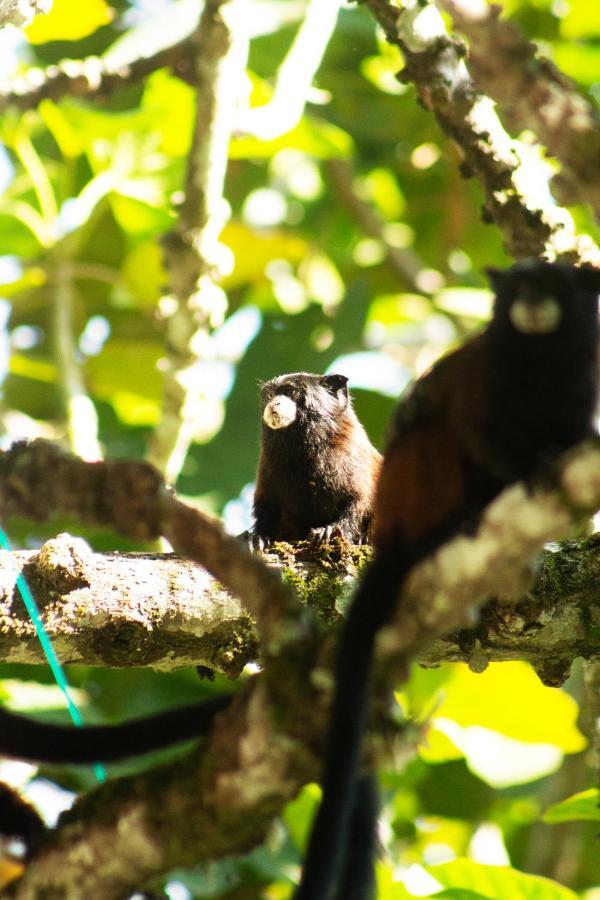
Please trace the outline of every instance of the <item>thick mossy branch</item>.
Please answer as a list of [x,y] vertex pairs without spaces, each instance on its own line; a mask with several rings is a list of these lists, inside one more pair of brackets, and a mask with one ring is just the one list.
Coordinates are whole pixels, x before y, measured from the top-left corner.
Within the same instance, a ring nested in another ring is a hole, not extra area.
[[[169,672],[185,666],[200,666],[237,678],[246,664],[258,659],[259,651],[252,619],[237,600],[200,567],[174,554],[128,553],[94,554],[85,542],[65,534],[47,542],[39,552],[0,553],[0,661],[6,663],[44,663],[44,658],[33,626],[14,586],[18,572],[23,572],[33,590],[48,631],[63,663],[124,668],[146,666]],[[532,585],[521,599],[491,599],[483,608],[478,623],[437,640],[419,655],[422,663],[428,666],[450,661],[464,661],[474,665],[514,659],[527,660],[551,677],[549,665],[561,681],[576,657],[592,658],[600,653],[600,537],[595,536],[545,551],[531,570]],[[322,624],[321,637],[340,619],[362,569],[368,562],[372,551],[336,540],[332,545],[316,550],[307,544],[277,544],[264,560],[271,569],[280,573],[301,602],[313,610]],[[410,593],[425,598],[430,588],[429,576],[414,574]]]

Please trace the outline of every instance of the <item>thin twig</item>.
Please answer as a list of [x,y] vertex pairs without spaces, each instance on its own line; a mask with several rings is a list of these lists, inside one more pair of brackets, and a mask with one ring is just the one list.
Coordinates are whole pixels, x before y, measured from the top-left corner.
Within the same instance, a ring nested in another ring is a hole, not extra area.
[[185,191],[176,228],[165,237],[164,244],[170,296],[162,301],[166,322],[167,353],[162,416],[153,435],[149,450],[149,459],[164,473],[168,483],[174,483],[180,472],[197,425],[202,389],[196,371],[197,362],[206,354],[212,329],[223,322],[227,307],[227,297],[218,283],[229,259],[218,238],[229,212],[223,194],[229,144],[249,46],[244,21],[244,0],[206,0],[194,41],[196,57],[196,113],[194,134],[188,160]]
[[98,438],[98,418],[94,404],[87,391],[83,377],[81,360],[78,354],[75,338],[75,321],[74,314],[75,294],[69,262],[62,259],[63,246],[59,245],[54,252],[55,262],[51,284],[52,292],[52,314],[55,357],[66,425],[68,445],[71,450],[83,459],[90,461],[101,459],[103,455]]
[[261,106],[251,108],[238,119],[237,126],[241,131],[255,136],[262,140],[272,140],[286,133],[296,126],[302,117],[314,79],[334,30],[342,0],[310,0],[303,20],[276,76],[273,94],[269,102]]

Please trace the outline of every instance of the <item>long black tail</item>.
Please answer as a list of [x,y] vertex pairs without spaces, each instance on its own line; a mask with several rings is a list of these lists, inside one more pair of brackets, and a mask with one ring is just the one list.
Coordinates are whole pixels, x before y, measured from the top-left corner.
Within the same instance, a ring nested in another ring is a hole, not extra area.
[[0,753],[32,761],[77,764],[100,762],[108,762],[133,756],[203,735],[208,731],[217,713],[227,708],[234,695],[222,695],[201,702],[114,725],[88,726],[81,728],[41,722],[3,709],[0,710]]
[[328,900],[344,857],[355,794],[355,781],[360,759],[362,736],[366,725],[370,687],[370,675],[377,632],[391,619],[398,590],[414,563],[428,554],[429,548],[411,548],[404,551],[398,547],[391,552],[378,552],[359,586],[352,603],[341,635],[336,668],[336,687],[331,714],[329,740],[322,783],[323,798],[313,826],[301,883],[296,894],[296,900]]
[[342,871],[335,892],[335,900],[373,900],[376,894],[375,871],[375,861],[377,856],[378,844],[377,828],[379,812],[379,796],[376,778],[373,774],[368,773],[360,776],[355,783],[352,811]]

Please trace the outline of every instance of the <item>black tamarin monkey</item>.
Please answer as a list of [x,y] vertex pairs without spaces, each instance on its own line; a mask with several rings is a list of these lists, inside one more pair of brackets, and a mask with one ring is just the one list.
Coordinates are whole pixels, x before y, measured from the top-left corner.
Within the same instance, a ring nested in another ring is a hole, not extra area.
[[[509,483],[529,478],[562,451],[594,433],[598,370],[598,295],[600,291],[600,271],[530,260],[503,272],[492,269],[489,274],[496,296],[492,319],[484,331],[441,360],[413,386],[396,411],[376,493],[374,512],[374,559],[356,593],[341,634],[336,671],[336,685],[323,778],[323,798],[313,828],[297,900],[328,900],[339,877],[347,883],[347,837],[357,829],[357,820],[374,816],[362,806],[356,789],[361,746],[368,711],[369,679],[377,632],[391,619],[399,593],[410,569],[460,530],[473,527],[486,505]],[[364,900],[372,895],[372,860],[359,859],[362,852],[355,842],[353,866],[363,884],[352,884],[353,897]],[[367,840],[365,853],[372,854],[373,840]],[[351,886],[347,885],[335,895],[341,899]],[[365,834],[374,825],[363,822]]]
[[[373,493],[381,456],[370,443],[352,408],[345,377],[341,375],[324,376],[296,373],[275,378],[262,388],[263,434],[254,507],[255,525],[250,538],[264,547],[270,540],[310,538],[318,542],[338,534],[356,542],[368,541],[370,534]],[[208,731],[216,714],[229,704],[231,696],[219,696],[200,703],[111,726],[87,726],[82,729],[40,722],[0,708],[0,753],[35,761],[77,764],[112,761],[140,754],[202,735]],[[18,835],[29,822],[26,809],[13,802],[15,795],[6,793],[3,806],[0,794],[0,833]]]
[[254,545],[265,547],[273,540],[295,541],[309,539],[319,543],[339,535],[356,544],[370,541],[374,490],[382,456],[371,444],[352,407],[345,376],[337,374],[323,376],[301,372],[280,376],[264,383],[261,393],[262,417],[262,436],[253,509],[255,522],[247,537]]
[[[357,543],[368,539],[371,523],[372,501],[381,456],[370,443],[352,408],[345,377],[341,375],[324,376],[297,373],[274,378],[263,386],[263,436],[254,505],[255,524],[251,538],[265,542],[278,538],[291,540],[310,537],[323,541],[337,533]],[[208,730],[215,715],[229,704],[231,696],[219,696],[196,704],[112,726],[88,726],[82,729],[43,723],[0,709],[0,753],[44,762],[79,763],[109,761],[139,754],[201,735]]]

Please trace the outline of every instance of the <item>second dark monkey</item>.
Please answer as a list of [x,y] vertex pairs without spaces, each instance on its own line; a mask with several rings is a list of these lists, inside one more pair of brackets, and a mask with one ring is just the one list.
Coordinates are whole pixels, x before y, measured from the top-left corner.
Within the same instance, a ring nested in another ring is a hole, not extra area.
[[264,384],[261,394],[262,406],[262,438],[253,509],[254,523],[249,536],[256,547],[266,546],[273,540],[293,541],[307,539],[320,543],[339,535],[354,543],[369,542],[375,484],[382,457],[371,444],[353,410],[345,376],[337,374],[323,376],[300,372],[279,376]]

